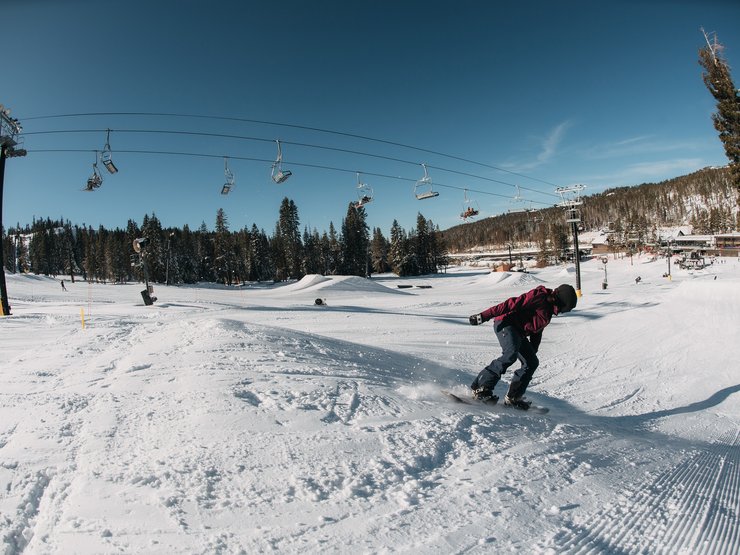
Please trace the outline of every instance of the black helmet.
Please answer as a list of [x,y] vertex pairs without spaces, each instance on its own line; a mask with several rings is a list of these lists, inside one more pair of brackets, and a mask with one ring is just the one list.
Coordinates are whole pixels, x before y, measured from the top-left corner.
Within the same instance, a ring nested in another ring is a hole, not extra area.
[[555,300],[560,313],[567,313],[577,306],[577,295],[575,290],[571,285],[563,284],[554,289]]

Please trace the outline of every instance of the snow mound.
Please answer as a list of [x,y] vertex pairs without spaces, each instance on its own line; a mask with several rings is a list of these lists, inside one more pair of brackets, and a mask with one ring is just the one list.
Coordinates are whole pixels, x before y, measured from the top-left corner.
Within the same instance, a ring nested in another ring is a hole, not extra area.
[[491,272],[484,277],[483,281],[488,284],[497,284],[505,280],[511,276],[511,272]]
[[370,279],[354,276],[324,276],[313,274],[306,276],[297,283],[285,286],[281,290],[281,292],[311,292],[320,291],[324,293],[328,291],[335,292],[368,293],[373,293],[409,294],[407,293],[391,289]]
[[477,283],[485,285],[497,285],[504,284],[513,287],[517,287],[527,285],[536,285],[544,282],[540,279],[529,273],[509,272],[493,272],[482,277]]
[[515,286],[530,285],[535,286],[544,282],[540,279],[536,277],[531,274],[525,273],[515,273],[517,274],[512,274],[509,280],[507,280],[507,284],[511,286]]
[[302,279],[295,283],[281,287],[281,291],[296,291],[308,289],[330,280],[331,278],[317,274],[310,274],[303,277]]

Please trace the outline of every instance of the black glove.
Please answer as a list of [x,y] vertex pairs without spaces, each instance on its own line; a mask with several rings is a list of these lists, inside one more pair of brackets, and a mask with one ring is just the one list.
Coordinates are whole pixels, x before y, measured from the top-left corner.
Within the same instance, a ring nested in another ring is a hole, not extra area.
[[484,322],[481,314],[474,314],[469,317],[469,321],[471,325],[478,325]]

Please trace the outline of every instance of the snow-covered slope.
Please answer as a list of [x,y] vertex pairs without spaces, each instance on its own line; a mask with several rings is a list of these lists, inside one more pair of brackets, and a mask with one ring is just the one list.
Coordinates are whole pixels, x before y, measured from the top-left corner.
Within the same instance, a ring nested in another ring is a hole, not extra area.
[[583,295],[575,312],[555,318],[545,332],[529,397],[552,408],[548,416],[453,404],[438,392],[443,387],[465,394],[472,377],[499,352],[490,326],[468,326],[467,315],[536,286],[575,282],[573,273],[555,267],[528,274],[488,274],[460,267],[441,276],[359,278],[310,276],[295,284],[272,288],[156,287],[157,304],[143,307],[138,285],[67,284],[65,293],[56,279],[8,275],[12,316],[0,319],[0,532],[5,553],[279,553],[394,552],[417,553],[734,553],[740,549],[740,396],[737,331],[740,327],[740,264],[733,258],[692,274],[674,267],[672,281],[662,277],[666,265],[635,258],[608,262],[609,289],[602,289],[603,265],[595,261],[582,264]]

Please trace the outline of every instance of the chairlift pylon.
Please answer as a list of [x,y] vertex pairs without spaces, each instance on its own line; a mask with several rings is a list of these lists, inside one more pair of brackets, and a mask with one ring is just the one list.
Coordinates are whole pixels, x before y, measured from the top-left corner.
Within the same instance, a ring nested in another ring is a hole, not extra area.
[[228,168],[228,158],[224,156],[225,177],[226,181],[223,186],[221,192],[222,195],[227,195],[235,185],[235,180],[233,172]]
[[434,191],[432,185],[432,180],[429,175],[425,164],[421,164],[424,170],[424,176],[416,181],[414,188],[414,195],[418,200],[422,200],[432,198],[439,196],[439,192]]
[[480,211],[477,202],[471,201],[468,197],[467,192],[467,188],[464,191],[464,199],[463,210],[460,215],[461,218],[464,222],[479,215]]
[[277,146],[277,157],[275,161],[272,165],[271,179],[277,184],[280,184],[286,181],[292,174],[292,172],[288,170],[282,170],[282,154],[280,140],[276,140]]
[[354,208],[357,209],[373,201],[374,196],[372,187],[366,183],[362,183],[360,179],[360,174],[361,173],[357,172],[357,186],[356,186],[358,197],[358,201],[353,203]]
[[87,192],[91,192],[98,188],[102,185],[103,178],[98,168],[97,163],[99,156],[98,151],[95,151],[95,160],[93,164],[93,174],[88,178],[86,186],[83,190]]
[[516,193],[512,200],[515,202],[520,202],[522,199],[521,194],[521,190],[519,186],[520,185],[515,185],[516,191]]
[[101,161],[110,174],[114,174],[118,172],[117,168],[114,164],[112,160],[112,153],[109,140],[110,138],[110,129],[108,129],[107,132],[106,142],[104,146],[103,150],[101,154]]

